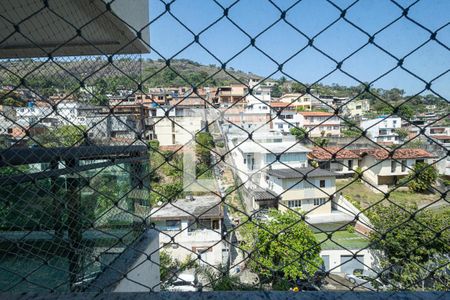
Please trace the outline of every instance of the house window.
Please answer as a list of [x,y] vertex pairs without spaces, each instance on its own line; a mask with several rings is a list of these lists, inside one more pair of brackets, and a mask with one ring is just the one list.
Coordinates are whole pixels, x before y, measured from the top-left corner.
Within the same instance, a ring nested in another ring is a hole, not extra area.
[[416,159],[416,164],[423,164],[425,161],[422,159],[418,159],[417,161]]
[[283,128],[283,124],[278,124],[278,128],[281,129]]
[[200,219],[199,221],[200,229],[212,229],[212,223],[211,219]]
[[288,207],[291,208],[300,208],[301,206],[301,200],[289,200],[288,203]]
[[396,161],[392,160],[391,163],[391,173],[394,173],[396,169]]
[[351,170],[353,169],[353,160],[348,160],[348,169]]
[[165,230],[170,231],[177,231],[181,229],[181,221],[179,220],[166,220],[165,229]]
[[404,160],[402,162],[401,168],[402,172],[405,172],[406,170],[407,162],[408,161]]
[[326,181],[324,180],[320,180],[320,188],[325,188],[326,186]]
[[313,202],[315,206],[321,205],[325,204],[326,200],[326,198],[317,198],[313,199]]
[[220,228],[220,225],[219,220],[212,220],[212,229],[217,230],[221,229]]

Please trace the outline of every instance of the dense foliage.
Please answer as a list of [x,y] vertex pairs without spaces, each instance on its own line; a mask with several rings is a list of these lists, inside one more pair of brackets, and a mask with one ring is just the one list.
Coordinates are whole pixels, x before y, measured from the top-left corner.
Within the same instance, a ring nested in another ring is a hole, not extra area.
[[438,177],[438,171],[433,165],[429,165],[425,163],[416,163],[413,167],[408,176],[408,186],[411,191],[416,192],[422,193],[430,190],[432,185],[435,183]]
[[208,132],[200,132],[196,134],[195,139],[196,144],[195,149],[197,160],[197,175],[201,176],[203,174],[207,173],[211,174],[211,150],[215,147],[212,135]]
[[87,127],[83,126],[63,125],[63,126],[48,130],[40,134],[33,137],[30,141],[31,144],[36,144],[40,146],[49,147],[68,147],[79,146],[85,141],[84,136]]
[[311,278],[317,270],[321,267],[323,262],[319,254],[321,249],[312,231],[304,221],[302,221],[300,215],[291,211],[285,212],[284,213],[277,210],[270,210],[268,221],[253,220],[245,225],[244,235],[246,243],[244,246],[245,250],[252,252],[251,258],[248,263],[251,270],[260,276],[260,278],[275,285],[281,280],[291,280]]
[[450,233],[448,226],[450,219],[450,210],[446,209],[441,212],[423,211],[417,212],[417,207],[413,206],[402,209],[393,205],[386,206],[378,205],[372,208],[371,219],[375,229],[370,236],[373,248],[379,250],[379,268],[383,270],[387,269],[384,273],[393,289],[447,289],[450,283],[450,276],[448,272],[448,256],[450,249]]

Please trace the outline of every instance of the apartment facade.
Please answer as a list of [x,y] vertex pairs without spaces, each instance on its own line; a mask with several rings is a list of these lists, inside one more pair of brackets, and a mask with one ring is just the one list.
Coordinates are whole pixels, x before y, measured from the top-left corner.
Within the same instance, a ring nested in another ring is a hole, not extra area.
[[283,94],[279,99],[278,97],[278,101],[292,104],[297,107],[298,110],[303,111],[310,111],[312,108],[312,101],[313,97],[310,94],[294,93]]
[[381,117],[369,120],[365,120],[361,122],[360,127],[363,130],[367,130],[368,136],[370,138],[378,143],[395,144],[399,144],[401,141],[396,131],[402,127],[401,123],[401,118],[392,116],[390,117],[385,117],[381,116]]
[[153,208],[151,214],[151,222],[155,223],[156,228],[160,231],[159,238],[160,247],[169,253],[172,258],[182,261],[186,259],[190,256],[195,259],[199,254],[200,258],[199,264],[204,264],[217,266],[223,263],[224,253],[227,248],[226,244],[222,239],[223,222],[225,212],[220,200],[217,196],[196,196],[178,200],[158,207]]
[[340,132],[341,124],[340,120],[337,116],[332,113],[326,112],[314,112],[299,112],[301,123],[300,125],[307,130],[310,137],[325,137],[329,136],[338,137],[341,135]]
[[363,116],[370,111],[370,104],[369,100],[365,99],[361,100],[352,100],[344,105],[343,106],[342,110],[344,115],[349,116],[353,118],[359,118]]
[[270,191],[275,195],[279,195],[278,204],[278,210],[283,211],[291,209],[300,209],[312,215],[322,215],[331,213],[331,202],[330,198],[336,192],[335,179],[335,174],[326,170],[320,169],[315,169],[311,167],[305,167],[301,168],[293,168],[273,169],[265,170],[260,183],[261,187]]

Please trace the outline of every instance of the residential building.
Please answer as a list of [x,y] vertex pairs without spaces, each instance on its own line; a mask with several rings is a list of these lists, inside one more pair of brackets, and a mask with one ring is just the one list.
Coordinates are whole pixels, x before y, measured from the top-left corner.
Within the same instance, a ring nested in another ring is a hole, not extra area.
[[373,119],[362,121],[360,125],[360,128],[367,131],[367,137],[378,143],[389,144],[397,144],[401,143],[400,138],[396,131],[401,128],[401,118],[394,116],[386,117],[381,115],[380,117]]
[[299,114],[297,114],[297,103],[277,102],[271,102],[270,105],[272,109],[272,121],[274,130],[285,132],[289,133],[290,129],[294,127],[299,127],[302,121],[302,120]]
[[260,182],[261,188],[269,190],[276,195],[280,195],[278,201],[277,206],[279,210],[283,211],[300,208],[307,212],[311,211],[311,214],[327,214],[331,213],[331,203],[330,199],[336,191],[335,182],[335,174],[323,169],[307,167],[301,168],[289,168],[271,169],[265,170]]
[[0,136],[12,135],[12,131],[15,126],[16,114],[16,112],[14,108],[10,106],[4,106],[0,105]]
[[168,252],[172,258],[182,261],[191,255],[194,259],[198,254],[201,257],[200,264],[205,263],[216,266],[222,264],[227,250],[227,243],[222,240],[222,232],[224,229],[224,218],[225,212],[219,197],[215,196],[196,196],[177,200],[152,209],[150,221],[155,224],[157,230],[160,231],[159,237],[160,247],[164,247],[164,251]]
[[370,104],[369,100],[365,99],[361,100],[352,100],[343,105],[342,109],[344,117],[345,116],[349,116],[353,118],[360,118],[370,111]]
[[[254,136],[251,141],[247,136],[228,136],[229,149],[233,149],[231,153],[234,163],[237,168],[237,174],[248,190],[259,186],[262,171],[270,166],[273,169],[284,168],[288,167],[297,168],[307,167],[308,163],[307,158],[307,154],[310,150],[301,145],[293,139],[287,139],[280,135],[271,135],[267,133],[264,135]],[[277,155],[280,155],[277,161]]]
[[206,125],[206,120],[208,113],[214,113],[213,109],[206,109],[204,100],[199,97],[190,97],[181,99],[169,101],[169,104],[156,107],[152,116],[155,137],[159,141],[161,146],[178,145],[183,145],[193,140],[196,133],[204,129]]
[[359,165],[359,155],[352,151],[339,147],[316,147],[307,155],[311,162],[316,162],[320,168],[328,170],[336,173],[338,177],[344,177],[353,176],[354,172]]
[[251,90],[252,88],[252,92],[247,95],[246,96],[246,102],[250,104],[253,103],[263,102],[266,103],[271,101],[272,100],[271,93],[272,89],[275,84],[274,82],[270,81],[262,81],[259,79],[250,79],[249,82],[249,86]]
[[289,93],[281,96],[278,100],[278,101],[283,102],[290,103],[294,104],[297,108],[298,110],[305,111],[310,111],[312,108],[312,102],[313,96],[309,94],[295,93]]
[[434,155],[422,149],[405,149],[396,149],[391,157],[389,151],[382,149],[366,149],[350,150],[352,151],[361,157],[360,166],[362,169],[364,181],[369,183],[368,186],[377,192],[387,192],[391,186],[398,184],[399,180],[407,176],[410,172],[415,164],[420,163],[431,163]]
[[271,117],[272,114],[270,106],[267,104],[259,102],[245,105],[245,108],[239,107],[230,107],[223,111],[223,127],[225,132],[235,131],[236,130],[245,133],[245,131],[251,131],[256,129],[260,130],[264,130],[272,128]]
[[306,129],[308,132],[309,137],[319,137],[336,136],[340,136],[340,129],[341,125],[339,117],[332,113],[326,112],[299,112],[300,118],[300,126]]
[[244,100],[247,94],[248,94],[248,90],[246,86],[242,84],[233,84],[226,86],[218,87],[216,91],[214,99],[214,103],[218,105],[223,108],[226,108],[232,105],[235,107],[243,107],[245,103]]

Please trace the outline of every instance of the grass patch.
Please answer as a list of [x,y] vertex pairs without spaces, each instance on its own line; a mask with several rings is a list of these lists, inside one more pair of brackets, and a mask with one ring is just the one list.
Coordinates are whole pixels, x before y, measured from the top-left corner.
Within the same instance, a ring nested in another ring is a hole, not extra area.
[[323,233],[315,233],[316,238],[319,243],[325,241],[321,246],[322,250],[337,250],[344,249],[355,250],[359,249],[364,248],[369,244],[369,240],[364,236],[356,232],[352,233],[347,231],[338,231],[333,233],[331,239],[328,239],[327,234]]
[[[384,198],[384,194],[374,192],[361,182],[354,182],[348,185],[352,180],[338,180],[336,183],[336,189],[343,194],[345,198],[362,208],[366,208],[371,205],[378,202]],[[400,205],[410,204],[414,204],[418,206],[425,205],[440,199],[440,195],[436,194],[423,194],[406,191],[392,191],[390,194],[388,199],[393,202]],[[388,203],[387,199],[382,202],[387,205]]]

